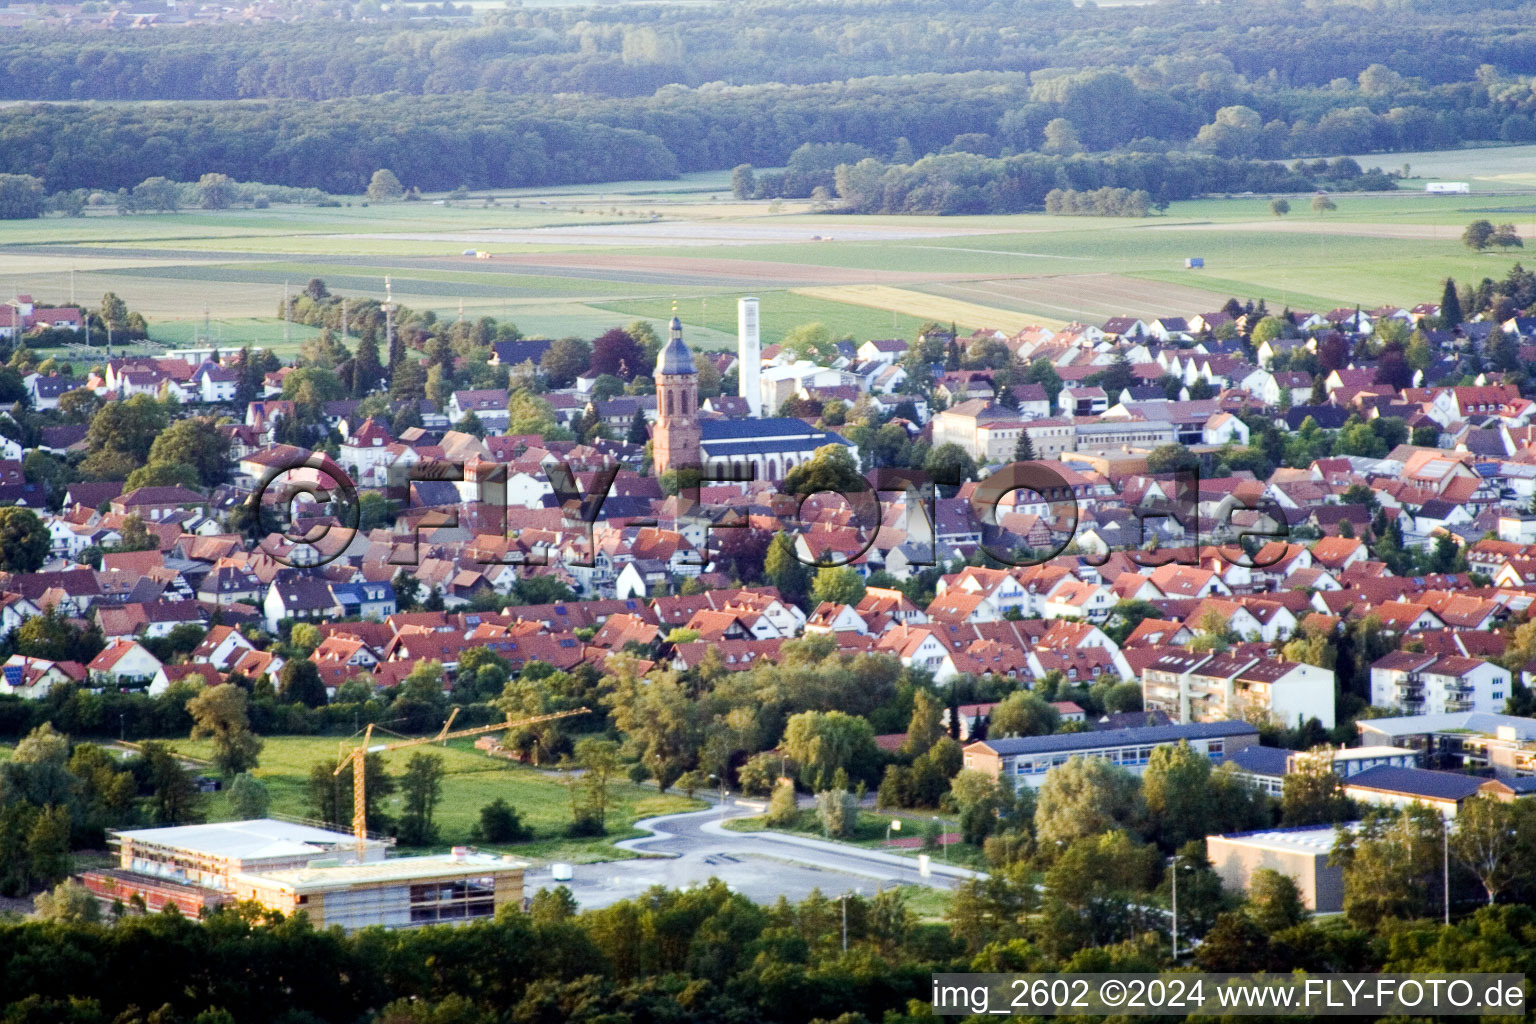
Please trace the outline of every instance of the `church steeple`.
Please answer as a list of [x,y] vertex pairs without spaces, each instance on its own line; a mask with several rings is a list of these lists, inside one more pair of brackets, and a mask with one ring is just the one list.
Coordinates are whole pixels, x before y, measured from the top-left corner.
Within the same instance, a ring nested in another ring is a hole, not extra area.
[[701,466],[698,412],[698,382],[692,356],[682,338],[682,326],[674,305],[668,341],[659,356],[655,371],[658,417],[653,439],[653,465],[657,476],[673,469]]

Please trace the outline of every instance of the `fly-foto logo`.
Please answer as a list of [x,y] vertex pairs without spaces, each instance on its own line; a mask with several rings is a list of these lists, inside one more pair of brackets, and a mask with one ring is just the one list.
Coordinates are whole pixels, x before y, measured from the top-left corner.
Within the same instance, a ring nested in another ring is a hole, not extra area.
[[[796,559],[811,567],[836,567],[865,561],[883,523],[901,521],[907,565],[934,566],[947,537],[980,551],[989,562],[1012,569],[1042,564],[1073,549],[1088,565],[1101,566],[1109,559],[1108,545],[1077,549],[1083,499],[1107,506],[1105,498],[1068,481],[1052,464],[1023,460],[998,469],[968,490],[964,501],[946,502],[947,520],[940,524],[940,492],[958,490],[961,481],[937,479],[923,470],[880,468],[867,475],[865,488],[774,494],[754,509],[701,502],[705,485],[752,482],[754,467],[711,465],[680,468],[675,529],[700,541],[693,544],[692,566],[708,568],[712,543],[728,530],[760,529],[798,539],[813,534],[820,517],[806,512],[811,497],[837,496],[848,508],[840,520],[852,539],[831,551],[820,545],[792,544]],[[1226,545],[1225,560],[1250,569],[1265,569],[1283,557],[1282,549],[1261,560],[1253,550],[1263,542],[1289,539],[1289,524],[1283,510],[1268,496],[1250,504],[1231,491],[1201,499],[1199,472],[1183,470],[1154,477],[1156,484],[1124,511],[1137,524],[1122,547],[1139,567],[1198,563],[1199,550],[1209,542]],[[284,565],[318,567],[338,559],[350,549],[362,526],[362,494],[349,475],[328,456],[317,452],[269,469],[242,507],[247,528],[263,552]],[[410,528],[393,542],[389,564],[418,565],[421,534],[426,529],[468,529],[472,536],[516,540],[524,525],[517,520],[529,507],[510,504],[508,466],[498,463],[474,462],[472,479],[461,461],[431,460],[391,468],[385,490]],[[595,564],[595,530],[622,469],[616,462],[581,471],[560,460],[544,469],[566,532],[580,535],[562,548],[564,565],[590,568]],[[533,566],[550,565],[550,547],[508,545],[471,554],[476,563]],[[432,504],[430,513],[411,504],[419,483],[448,483],[456,500]],[[1025,537],[1008,528],[1008,515],[1030,510],[1037,528]],[[657,520],[625,514],[626,527],[657,527]]]

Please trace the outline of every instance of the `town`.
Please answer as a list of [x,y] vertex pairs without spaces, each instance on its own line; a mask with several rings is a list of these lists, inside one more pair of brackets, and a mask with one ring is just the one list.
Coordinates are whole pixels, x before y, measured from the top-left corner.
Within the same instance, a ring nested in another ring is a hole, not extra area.
[[[0,308],[9,407],[3,420],[0,728],[16,738],[0,852],[5,891],[67,914],[175,912],[194,918],[243,903],[346,930],[494,920],[500,908],[606,907],[649,886],[721,885],[766,905],[778,898],[859,900],[860,933],[895,894],[934,888],[975,949],[1011,937],[1044,898],[1057,955],[1168,926],[1139,895],[1175,884],[1173,953],[1223,971],[1271,962],[1239,952],[1255,916],[1343,915],[1354,924],[1458,912],[1527,886],[1536,792],[1536,633],[1527,621],[1536,586],[1536,410],[1523,369],[1536,355],[1530,274],[1510,278],[1411,307],[1273,311],[1234,299],[1219,310],[1008,332],[927,323],[915,338],[835,338],[815,324],[763,345],[758,298],[738,299],[736,352],[690,350],[681,321],[616,327],[593,340],[524,338],[509,323],[426,318],[392,301],[334,295],[317,279],[284,312],[326,325],[289,365],[252,346],[111,356],[135,315],[113,294],[96,310],[17,298]],[[610,835],[616,782],[688,798],[622,843],[589,847],[574,866],[525,849],[535,833],[504,798],[475,808],[472,831],[446,825],[444,749],[458,759],[570,770],[570,837]],[[260,765],[288,735],[320,733],[340,741],[344,757],[312,765],[299,815],[278,812]],[[62,805],[36,775],[47,762],[73,781]],[[402,776],[388,775],[382,752],[417,747]],[[71,852],[106,843],[114,853],[77,870]],[[1428,862],[1383,860],[1404,840]]]

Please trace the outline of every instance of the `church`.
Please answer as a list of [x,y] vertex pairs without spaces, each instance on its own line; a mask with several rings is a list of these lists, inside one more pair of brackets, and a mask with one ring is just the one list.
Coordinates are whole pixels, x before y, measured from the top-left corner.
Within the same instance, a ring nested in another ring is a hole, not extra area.
[[818,448],[833,443],[847,447],[857,463],[858,448],[840,435],[816,429],[800,419],[783,417],[735,420],[702,416],[699,410],[697,373],[691,353],[683,341],[680,318],[672,317],[669,340],[660,353],[655,370],[658,416],[652,437],[653,466],[657,475],[683,466],[707,466],[714,470],[725,469],[732,479],[780,480],[793,467],[811,459]]

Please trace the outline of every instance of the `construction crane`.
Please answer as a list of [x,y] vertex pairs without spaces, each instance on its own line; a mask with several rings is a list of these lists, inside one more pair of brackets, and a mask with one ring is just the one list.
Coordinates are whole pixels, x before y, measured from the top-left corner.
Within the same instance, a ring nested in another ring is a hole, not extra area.
[[449,731],[460,709],[455,706],[440,731],[434,736],[405,739],[390,743],[374,745],[370,743],[374,723],[369,723],[364,732],[361,744],[339,754],[338,764],[333,774],[339,776],[348,766],[352,766],[354,804],[353,825],[358,861],[363,861],[367,839],[365,763],[366,755],[428,744],[443,743],[449,740],[503,730],[508,730],[587,713],[589,709],[585,707],[499,723]]

